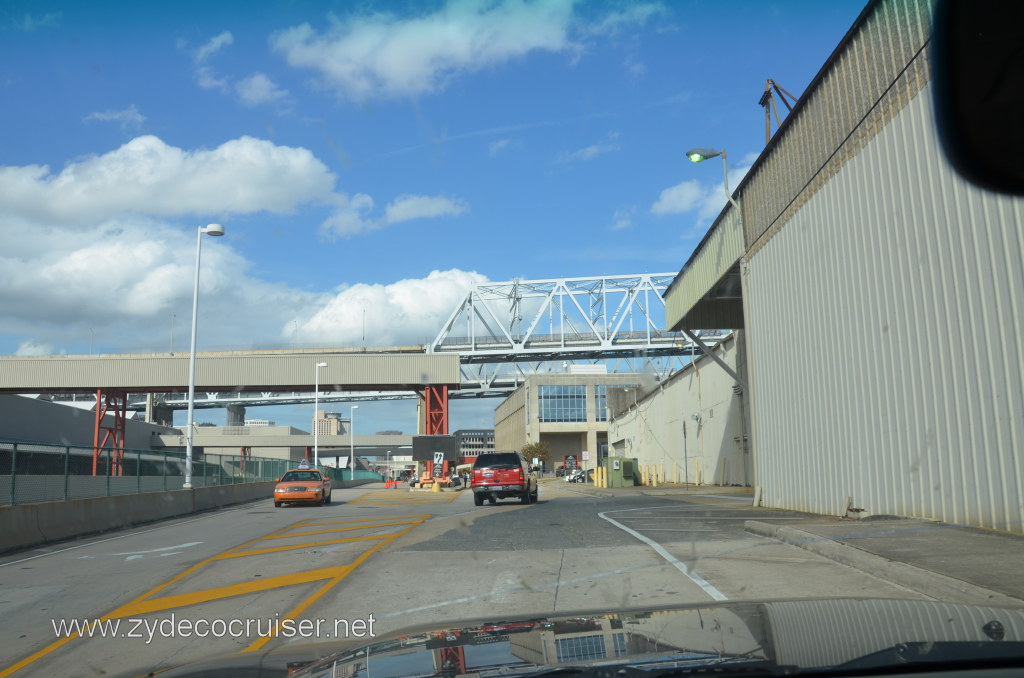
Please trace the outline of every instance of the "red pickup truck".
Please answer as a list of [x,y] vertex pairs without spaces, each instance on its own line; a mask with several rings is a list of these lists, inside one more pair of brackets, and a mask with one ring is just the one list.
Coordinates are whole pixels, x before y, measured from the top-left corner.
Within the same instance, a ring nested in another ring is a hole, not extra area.
[[538,491],[537,480],[526,460],[517,452],[486,453],[478,456],[473,466],[471,485],[474,497],[474,504],[480,507],[485,499],[493,504],[498,498],[517,497],[524,505],[537,501]]

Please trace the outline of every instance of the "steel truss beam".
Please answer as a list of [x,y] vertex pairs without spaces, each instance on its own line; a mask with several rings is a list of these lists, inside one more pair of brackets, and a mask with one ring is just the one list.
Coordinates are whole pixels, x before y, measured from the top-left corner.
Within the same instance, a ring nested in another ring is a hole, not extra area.
[[690,342],[683,334],[663,330],[665,305],[662,294],[675,277],[674,273],[586,278],[572,278],[480,284],[471,289],[452,313],[433,342],[427,348],[428,353],[459,352],[463,362],[502,362],[560,359],[571,356],[607,359],[659,352],[663,355],[679,354],[677,344]]

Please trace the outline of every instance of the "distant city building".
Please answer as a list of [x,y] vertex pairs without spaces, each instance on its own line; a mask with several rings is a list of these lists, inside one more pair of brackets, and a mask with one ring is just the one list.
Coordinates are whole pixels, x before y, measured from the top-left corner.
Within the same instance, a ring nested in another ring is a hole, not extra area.
[[495,449],[520,451],[529,443],[547,443],[552,454],[552,461],[559,464],[562,457],[587,453],[588,460],[579,459],[582,466],[592,469],[598,461],[608,455],[607,388],[635,387],[651,378],[636,374],[607,374],[574,371],[568,374],[533,375],[495,409]]
[[459,457],[475,457],[481,454],[495,451],[495,432],[492,428],[485,430],[459,430],[454,432]]

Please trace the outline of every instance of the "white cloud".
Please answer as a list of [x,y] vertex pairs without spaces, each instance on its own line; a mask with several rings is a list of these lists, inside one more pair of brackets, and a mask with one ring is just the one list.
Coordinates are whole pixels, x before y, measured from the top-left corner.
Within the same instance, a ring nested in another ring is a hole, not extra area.
[[0,214],[19,214],[57,223],[94,223],[126,212],[162,216],[202,214],[269,212],[286,213],[309,201],[333,201],[334,175],[309,150],[275,145],[249,136],[229,141],[214,149],[189,151],[170,146],[155,136],[141,136],[104,155],[92,156],[67,165],[56,175],[46,166],[0,167]]
[[41,343],[34,340],[26,340],[20,343],[14,355],[21,356],[50,355],[54,355],[54,349],[53,345],[45,343]]
[[430,196],[405,194],[396,198],[386,206],[382,217],[370,216],[375,203],[371,197],[364,194],[358,194],[352,197],[339,196],[336,202],[333,214],[321,225],[321,233],[329,239],[340,237],[348,237],[410,220],[446,216],[457,216],[467,212],[469,208],[465,201],[441,196]]
[[658,199],[651,207],[651,212],[657,214],[676,214],[691,211],[697,207],[706,194],[707,189],[698,180],[688,180],[663,190]]
[[[333,176],[310,152],[243,137],[212,150],[186,151],[168,146],[154,137],[141,137],[112,152],[74,162],[55,175],[46,166],[0,167],[0,333],[26,352],[50,353],[56,347],[95,342],[98,350],[167,350],[171,325],[179,351],[186,341],[194,271],[195,231],[164,223],[163,218],[185,214],[296,210],[311,201],[333,210],[324,225],[351,232],[389,225],[387,210],[374,216],[374,200],[366,194],[349,195],[335,189]],[[203,239],[200,334],[207,348],[263,347],[281,340],[280,328],[295,318],[313,319],[335,299],[347,295],[306,291],[252,277],[249,262],[235,251],[230,237]],[[449,272],[419,285],[424,294],[440,289],[440,300],[421,298],[413,303],[404,291],[417,288],[417,280],[387,285],[386,303],[372,325],[384,333],[377,343],[386,343],[398,332],[391,325],[409,320],[414,328],[439,323],[435,304],[448,305],[453,289],[464,287],[465,275]],[[389,205],[393,222],[461,212],[466,207],[457,199],[404,195]],[[314,323],[337,323],[322,317]]]
[[[401,280],[388,285],[356,285],[340,290],[321,310],[299,322],[299,333],[304,341],[326,345],[358,346],[363,343],[364,313],[365,317],[365,345],[400,345],[421,344],[433,339],[457,305],[474,284],[488,282],[487,278],[477,273],[453,269],[446,271],[433,271],[426,278]],[[290,320],[281,326],[281,336],[288,339],[293,333],[293,325]]]
[[227,91],[229,80],[226,78],[218,77],[213,70],[206,66],[202,66],[196,70],[196,75],[199,86],[204,89],[213,89],[223,91]]
[[488,149],[489,156],[494,157],[503,151],[512,147],[513,143],[511,139],[503,138],[490,143]]
[[[724,186],[720,180],[717,184],[704,184],[694,178],[663,190],[658,199],[652,206],[650,211],[655,214],[678,214],[696,211],[699,225],[717,217],[727,202]],[[745,176],[757,156],[756,154],[748,154],[740,162],[740,166],[729,170],[729,190],[734,191]]]
[[141,136],[113,151],[70,163],[56,175],[46,166],[0,166],[0,236],[19,229],[19,220],[86,229],[124,214],[170,217],[193,215],[247,214],[259,212],[292,213],[305,204],[323,204],[333,211],[322,223],[321,232],[328,237],[347,236],[412,219],[460,215],[469,209],[463,200],[438,196],[402,195],[387,206],[384,216],[373,216],[374,199],[364,193],[351,196],[335,189],[336,176],[307,149],[279,146],[268,141],[247,137],[231,140],[214,149],[189,151],[168,145],[155,136]]
[[441,196],[401,195],[386,207],[384,220],[387,224],[392,224],[419,218],[432,218],[442,216],[457,216],[467,211],[468,207],[462,200],[454,200]]
[[627,28],[643,24],[654,17],[667,13],[667,8],[660,3],[633,3],[622,11],[616,11],[610,12],[593,24],[582,29],[587,33],[593,35],[606,35],[615,34]]
[[271,38],[272,47],[283,54],[290,66],[317,70],[325,85],[356,101],[380,97],[412,96],[440,91],[451,79],[520,58],[534,51],[577,53],[581,46],[569,36],[570,30],[579,29],[584,36],[609,33],[627,24],[646,21],[653,13],[634,10],[608,14],[589,27],[573,17],[573,0],[464,2],[452,0],[436,11],[413,18],[399,18],[389,13],[378,13],[367,16],[331,17],[331,26],[321,33],[307,23],[275,33]]
[[613,215],[613,220],[609,230],[622,230],[630,228],[633,226],[633,218],[635,214],[635,208],[629,207],[631,208],[617,209]]
[[218,52],[223,48],[233,44],[233,35],[228,31],[224,31],[209,40],[202,46],[197,51],[195,55],[195,61],[200,64],[205,62],[209,57]]
[[367,215],[374,206],[373,198],[365,194],[357,194],[350,198],[346,196],[339,196],[333,214],[321,224],[321,233],[328,238],[334,238],[340,236],[348,237],[363,232],[373,230],[379,227],[378,223]]
[[241,101],[248,106],[255,106],[270,103],[288,98],[288,91],[280,88],[263,73],[256,73],[236,83],[235,87]]
[[617,151],[621,148],[617,141],[618,137],[618,133],[610,133],[606,140],[572,152],[562,152],[556,157],[556,162],[563,163],[568,163],[578,161],[586,162],[606,153]]
[[33,32],[42,28],[50,28],[55,27],[61,23],[62,18],[62,12],[57,11],[39,15],[26,14],[12,22],[16,29],[25,32]]
[[84,118],[85,122],[94,120],[118,122],[122,130],[133,129],[140,129],[146,118],[138,110],[133,103],[129,108],[119,111],[94,112]]

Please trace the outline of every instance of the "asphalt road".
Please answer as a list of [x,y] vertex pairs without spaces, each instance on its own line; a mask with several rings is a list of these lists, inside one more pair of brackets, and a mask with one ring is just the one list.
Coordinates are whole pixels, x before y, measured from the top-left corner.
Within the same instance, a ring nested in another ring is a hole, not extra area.
[[[475,507],[468,492],[440,494],[364,488],[336,491],[333,506],[273,508],[272,500],[7,556],[0,561],[0,678],[7,675],[132,675],[225,653],[258,653],[289,643],[360,641],[411,626],[553,613],[600,611],[713,601],[847,596],[908,598],[922,596],[794,547],[744,532],[743,520],[797,520],[800,516],[750,507],[749,497],[730,494],[600,497],[583,486],[543,482],[537,505],[509,501]],[[59,627],[76,622],[85,630],[69,640]],[[99,618],[102,626],[85,626]]]

